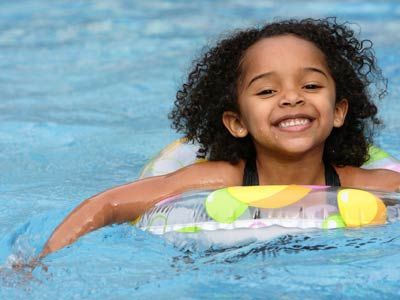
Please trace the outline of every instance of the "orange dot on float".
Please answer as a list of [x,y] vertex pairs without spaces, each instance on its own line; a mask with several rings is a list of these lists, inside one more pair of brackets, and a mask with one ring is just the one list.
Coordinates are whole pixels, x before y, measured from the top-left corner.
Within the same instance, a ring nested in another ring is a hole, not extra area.
[[232,196],[240,201],[245,203],[253,207],[262,208],[278,208],[287,206],[299,201],[312,191],[312,189],[308,187],[301,186],[295,185],[273,185],[269,186],[260,186],[238,187],[231,187],[226,189]]

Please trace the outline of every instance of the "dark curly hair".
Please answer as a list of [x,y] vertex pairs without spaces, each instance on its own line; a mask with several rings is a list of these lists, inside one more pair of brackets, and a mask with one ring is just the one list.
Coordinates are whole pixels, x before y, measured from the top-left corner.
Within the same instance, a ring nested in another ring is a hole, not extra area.
[[[187,81],[177,93],[173,108],[168,117],[173,120],[172,127],[186,136],[189,141],[200,143],[198,157],[228,161],[234,164],[243,159],[247,160],[256,154],[252,139],[249,135],[241,139],[233,137],[222,123],[223,111],[239,112],[237,97],[238,86],[242,72],[241,62],[248,48],[263,38],[291,34],[313,43],[324,53],[329,69],[336,85],[336,101],[346,98],[349,103],[349,108],[343,127],[333,129],[325,144],[323,156],[324,161],[339,166],[351,165],[360,166],[369,159],[368,148],[372,143],[374,128],[382,122],[376,117],[377,109],[371,98],[375,95],[381,99],[386,92],[387,82],[377,64],[370,40],[358,40],[353,30],[344,24],[339,24],[334,17],[323,19],[285,20],[271,23],[264,26],[236,32],[220,41],[206,52],[201,59],[194,61],[194,69],[189,73]],[[371,89],[371,83],[375,83],[375,90]]]

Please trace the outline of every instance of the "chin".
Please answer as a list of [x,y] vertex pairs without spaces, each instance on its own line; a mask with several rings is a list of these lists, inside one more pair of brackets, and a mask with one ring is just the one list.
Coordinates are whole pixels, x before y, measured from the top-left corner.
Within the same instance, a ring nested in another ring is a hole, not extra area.
[[283,146],[279,151],[283,153],[287,153],[285,154],[292,157],[297,157],[301,155],[303,155],[316,149],[314,145],[307,144],[301,143],[291,143]]

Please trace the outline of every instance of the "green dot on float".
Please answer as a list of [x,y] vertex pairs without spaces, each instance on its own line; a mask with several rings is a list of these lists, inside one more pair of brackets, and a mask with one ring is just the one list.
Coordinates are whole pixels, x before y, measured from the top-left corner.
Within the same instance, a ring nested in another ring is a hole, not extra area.
[[335,215],[330,215],[329,217],[325,219],[322,225],[322,228],[325,229],[343,228],[346,227],[346,226],[340,214],[333,214]]
[[200,227],[196,226],[186,226],[188,227],[184,227],[180,229],[176,230],[176,232],[185,233],[194,233],[198,232],[202,230]]
[[207,213],[209,217],[218,222],[223,223],[231,223],[238,219],[248,208],[248,205],[238,200],[231,195],[226,188],[215,191],[208,195],[205,204]]

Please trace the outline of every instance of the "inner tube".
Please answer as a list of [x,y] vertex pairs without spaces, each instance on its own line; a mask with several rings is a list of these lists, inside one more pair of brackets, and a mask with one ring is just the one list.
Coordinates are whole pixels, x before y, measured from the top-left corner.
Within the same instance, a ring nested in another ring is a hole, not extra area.
[[199,245],[206,247],[228,247],[261,240],[269,240],[282,235],[301,233],[311,230],[360,227],[367,226],[380,226],[400,218],[400,193],[388,193],[347,188],[320,186],[284,185],[274,186],[239,186],[220,189],[191,192],[163,200],[140,217],[136,222],[136,226],[141,229],[162,236],[176,244],[192,241]]
[[[160,235],[180,247],[185,247],[189,244],[208,248],[229,247],[260,240],[269,240],[282,235],[302,233],[310,230],[314,230],[382,225],[400,217],[400,194],[325,186],[280,185],[281,186],[264,186],[230,187],[222,189],[190,192],[163,200],[132,223],[141,229]],[[169,145],[151,160],[142,170],[140,178],[165,174],[191,164],[206,161],[197,158],[198,144],[190,144],[184,139],[180,139]],[[362,167],[368,169],[384,168],[400,172],[400,161],[377,147],[373,146],[368,150],[370,158]]]
[[[178,169],[191,164],[206,161],[203,159],[197,159],[197,153],[199,148],[199,144],[188,143],[186,139],[182,138],[170,144],[162,150],[152,159],[145,165],[140,174],[140,178],[143,178],[152,176],[163,175],[178,170]],[[369,149],[369,155],[370,159],[361,167],[367,169],[387,169],[400,172],[400,161],[381,149],[375,146],[371,146]]]

